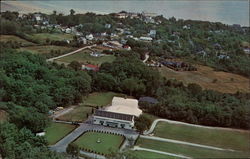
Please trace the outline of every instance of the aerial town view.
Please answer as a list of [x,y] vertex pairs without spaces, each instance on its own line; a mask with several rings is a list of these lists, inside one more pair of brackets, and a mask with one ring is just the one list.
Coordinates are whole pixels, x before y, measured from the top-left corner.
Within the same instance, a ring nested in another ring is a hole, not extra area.
[[207,1],[203,0],[123,0],[77,0],[73,1],[63,0],[51,1],[1,0],[0,29],[0,159],[193,159],[208,159],[212,158],[221,159],[241,159],[250,158],[250,37],[249,14],[249,0],[220,0]]

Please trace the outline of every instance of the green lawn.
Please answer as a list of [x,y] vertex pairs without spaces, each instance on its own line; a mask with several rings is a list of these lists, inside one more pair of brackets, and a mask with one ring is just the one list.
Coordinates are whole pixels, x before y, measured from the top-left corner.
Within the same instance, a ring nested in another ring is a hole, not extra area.
[[87,119],[87,114],[89,114],[90,115],[92,111],[92,107],[90,107],[83,105],[78,105],[80,106],[76,106],[76,108],[71,111],[70,112],[63,115],[57,118],[57,119],[67,121],[75,121],[82,122]]
[[46,133],[45,138],[46,138],[49,144],[49,145],[53,145],[54,144],[65,136],[69,133],[74,129],[77,127],[74,125],[58,123],[51,123],[51,124],[48,128],[47,127],[45,131]]
[[33,34],[29,35],[30,37],[31,38],[40,42],[41,43],[45,43],[47,38],[51,40],[51,41],[54,40],[60,40],[58,41],[65,40],[71,40],[73,39],[73,35],[64,33],[36,33],[38,34]]
[[[76,143],[80,148],[92,150],[99,153],[109,154],[114,151],[118,151],[124,139],[124,137],[122,136],[115,135],[103,133],[95,132],[86,132],[73,143]],[[100,143],[97,143],[98,138],[100,141]]]
[[66,53],[70,52],[74,50],[74,48],[70,47],[59,46],[51,45],[45,45],[43,46],[36,46],[22,47],[17,50],[22,51],[28,51],[35,54],[45,54],[53,52],[58,52],[58,51],[62,53]]
[[99,106],[106,106],[110,104],[111,104],[112,100],[114,96],[122,97],[126,95],[122,94],[121,94],[113,92],[96,92],[91,94],[87,97],[85,97],[84,102],[84,104],[88,105]]
[[92,64],[99,65],[105,62],[110,62],[110,63],[114,61],[116,57],[113,55],[107,55],[99,57],[96,57],[90,56],[90,52],[92,51],[89,50],[83,50],[83,51],[64,57],[63,57],[59,59],[57,59],[57,61],[62,62],[64,62],[69,63],[73,61],[77,61],[83,63],[88,63]]
[[173,139],[190,142],[195,143],[220,147],[244,151],[249,151],[250,149],[250,133],[246,131],[221,130],[215,129],[200,128],[177,124],[171,124],[164,122],[159,122],[156,127],[154,131],[154,135],[160,137]]
[[137,150],[135,151],[129,151],[129,155],[130,155],[136,158],[137,159],[137,158],[140,159],[177,159],[179,158],[167,155],[156,153],[147,151]]
[[137,145],[144,148],[147,148],[170,153],[179,154],[190,157],[197,158],[245,158],[250,156],[250,153],[243,152],[237,151],[239,152],[224,151],[212,150],[210,149],[200,148],[192,146],[178,144],[165,142],[157,141],[148,139],[144,139],[140,138],[137,142]]
[[0,42],[17,41],[15,42],[21,43],[22,46],[34,46],[35,44],[19,37],[14,35],[0,35]]

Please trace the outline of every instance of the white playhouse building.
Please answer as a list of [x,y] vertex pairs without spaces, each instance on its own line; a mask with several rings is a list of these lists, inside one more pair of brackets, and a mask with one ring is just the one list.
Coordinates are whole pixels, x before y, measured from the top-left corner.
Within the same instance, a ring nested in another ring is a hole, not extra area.
[[93,117],[93,123],[96,124],[113,127],[123,128],[128,129],[132,129],[134,126],[134,117],[136,116],[138,117],[142,112],[143,111],[138,108],[138,100],[136,99],[130,99],[118,97],[114,97],[112,101],[112,105],[105,108],[105,110],[96,110]]

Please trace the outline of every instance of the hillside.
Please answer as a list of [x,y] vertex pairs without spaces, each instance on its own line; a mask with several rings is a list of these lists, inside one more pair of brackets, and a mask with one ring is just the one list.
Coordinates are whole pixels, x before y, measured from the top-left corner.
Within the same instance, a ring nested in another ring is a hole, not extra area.
[[182,81],[186,86],[190,83],[196,83],[200,85],[203,89],[209,89],[217,91],[224,93],[236,93],[237,91],[242,92],[250,92],[249,85],[249,79],[240,75],[225,72],[221,71],[216,71],[212,68],[207,66],[197,65],[194,66],[199,70],[195,71],[175,71],[167,67],[160,67],[159,70],[163,76],[164,76],[168,79],[176,79]]

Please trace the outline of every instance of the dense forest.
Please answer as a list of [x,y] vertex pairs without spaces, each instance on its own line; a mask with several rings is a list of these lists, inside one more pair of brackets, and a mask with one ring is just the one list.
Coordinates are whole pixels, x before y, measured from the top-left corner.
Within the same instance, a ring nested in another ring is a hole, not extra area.
[[[48,64],[43,57],[30,54],[31,53],[23,52],[18,53],[13,50],[1,50],[0,59],[0,109],[5,110],[8,114],[10,124],[6,123],[0,125],[0,134],[1,146],[0,150],[2,157],[25,158],[61,158],[48,151],[45,152],[47,144],[44,138],[34,136],[34,133],[42,131],[49,125],[48,113],[49,109],[53,109],[59,106],[65,106],[80,102],[83,95],[87,95],[91,90],[91,77],[85,72],[81,71],[77,71],[53,64]],[[24,149],[31,149],[28,151],[21,151]]]

